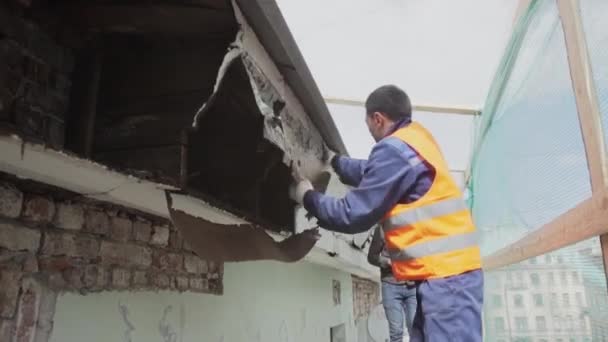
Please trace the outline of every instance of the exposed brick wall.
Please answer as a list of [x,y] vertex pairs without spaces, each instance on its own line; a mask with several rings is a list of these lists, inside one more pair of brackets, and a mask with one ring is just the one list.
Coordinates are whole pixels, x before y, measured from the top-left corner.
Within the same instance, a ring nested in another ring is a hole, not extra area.
[[71,81],[70,81],[74,63],[74,55],[70,49],[57,43],[56,37],[65,32],[47,27],[43,29],[31,20],[26,19],[22,9],[17,6],[9,7],[10,2],[2,1],[0,5],[0,121],[16,126],[22,133],[41,140],[57,148],[63,147]]
[[38,336],[50,330],[54,308],[54,295],[68,290],[83,293],[112,290],[167,290],[222,294],[223,264],[202,260],[186,247],[180,233],[164,219],[147,216],[128,209],[83,199],[79,197],[67,199],[65,193],[29,183],[20,183],[5,177],[0,179],[0,341],[11,341],[3,337],[8,335],[19,337],[18,341],[29,339],[34,333]]
[[362,317],[367,317],[371,311],[379,302],[379,292],[380,290],[379,283],[370,280],[357,277],[353,275],[352,278],[354,318],[356,320]]

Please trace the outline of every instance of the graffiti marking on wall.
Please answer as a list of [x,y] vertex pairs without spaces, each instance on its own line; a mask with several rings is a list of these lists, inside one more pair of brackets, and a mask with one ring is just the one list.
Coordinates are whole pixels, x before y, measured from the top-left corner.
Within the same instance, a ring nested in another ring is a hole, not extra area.
[[128,308],[127,306],[119,302],[118,305],[118,310],[126,327],[126,328],[123,334],[123,341],[126,342],[132,342],[131,334],[135,329],[135,328],[131,322],[130,322],[128,317],[129,313]]
[[163,314],[161,319],[158,324],[159,332],[164,342],[177,342],[177,333],[172,326],[170,322],[168,322],[167,317],[172,311],[172,306],[170,305],[163,310]]

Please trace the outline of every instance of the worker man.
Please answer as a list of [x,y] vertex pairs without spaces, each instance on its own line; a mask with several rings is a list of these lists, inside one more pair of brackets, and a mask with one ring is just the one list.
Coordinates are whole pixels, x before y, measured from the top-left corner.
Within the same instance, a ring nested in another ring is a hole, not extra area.
[[392,84],[375,89],[366,99],[366,124],[376,142],[367,161],[340,156],[331,157],[331,164],[342,182],[356,186],[342,198],[334,198],[313,190],[312,184],[295,170],[296,181],[290,189],[291,198],[303,205],[310,215],[315,217],[321,227],[336,232],[354,234],[366,231],[379,222],[382,227],[390,257],[392,270],[396,279],[414,281],[417,292],[417,308],[410,340],[435,342],[456,341],[476,342],[482,340],[481,313],[483,297],[483,277],[475,226],[460,190],[451,176],[446,162],[432,135],[420,124],[411,120],[411,101],[404,91]]
[[368,251],[368,262],[373,265],[379,267],[381,272],[382,292],[382,301],[386,317],[388,322],[390,342],[403,342],[404,328],[404,321],[409,335],[411,335],[413,322],[416,311],[416,293],[415,282],[407,280],[396,280],[392,272],[391,263],[384,239],[384,235],[381,227],[376,227]]

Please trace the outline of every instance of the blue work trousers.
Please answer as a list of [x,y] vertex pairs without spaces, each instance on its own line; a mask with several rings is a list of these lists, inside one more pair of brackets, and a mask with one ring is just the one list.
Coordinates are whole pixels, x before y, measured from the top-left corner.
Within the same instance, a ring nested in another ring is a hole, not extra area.
[[382,282],[382,301],[389,327],[390,342],[403,342],[404,328],[404,322],[409,334],[411,334],[412,326],[416,309],[416,288],[414,285],[410,286],[403,284],[395,284],[387,282]]
[[482,320],[481,313],[483,301],[483,273],[480,269],[455,276],[438,279],[433,279],[417,282],[417,301],[418,305],[410,338],[410,342],[482,342]]

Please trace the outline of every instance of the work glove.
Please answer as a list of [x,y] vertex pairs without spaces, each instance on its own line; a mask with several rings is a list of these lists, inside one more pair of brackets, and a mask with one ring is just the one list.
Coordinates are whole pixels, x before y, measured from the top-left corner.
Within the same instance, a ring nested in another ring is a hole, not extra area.
[[293,181],[289,189],[289,197],[299,204],[303,204],[304,197],[307,191],[314,190],[312,183],[306,178],[302,176],[297,168],[293,167],[292,171]]
[[304,197],[307,191],[314,189],[311,182],[307,178],[299,181],[294,181],[291,185],[289,191],[289,197],[299,204],[303,204]]
[[335,170],[334,163],[334,158],[338,156],[335,152],[330,149],[326,147],[324,151],[324,155],[323,160],[325,164],[325,170],[331,170],[331,169]]

